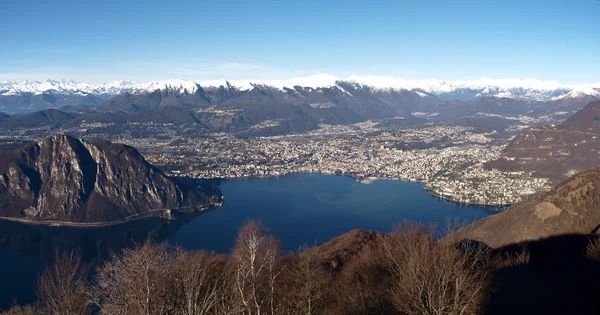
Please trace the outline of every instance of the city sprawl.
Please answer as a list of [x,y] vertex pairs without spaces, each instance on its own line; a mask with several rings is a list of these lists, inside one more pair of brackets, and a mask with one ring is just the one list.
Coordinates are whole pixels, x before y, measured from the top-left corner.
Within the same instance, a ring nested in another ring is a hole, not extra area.
[[395,131],[379,131],[370,123],[362,123],[349,128],[328,126],[307,134],[272,137],[239,138],[226,134],[217,134],[200,138],[184,138],[165,144],[144,147],[145,154],[150,163],[163,166],[169,174],[197,178],[236,178],[262,176],[277,176],[297,172],[316,172],[351,176],[364,183],[377,179],[392,179],[424,182],[431,193],[445,199],[463,203],[498,205],[512,204],[531,194],[546,190],[550,187],[547,180],[522,172],[503,172],[485,167],[485,163],[498,158],[503,145],[494,145],[492,139],[494,132],[481,134],[472,132],[473,127],[445,126],[436,126]]

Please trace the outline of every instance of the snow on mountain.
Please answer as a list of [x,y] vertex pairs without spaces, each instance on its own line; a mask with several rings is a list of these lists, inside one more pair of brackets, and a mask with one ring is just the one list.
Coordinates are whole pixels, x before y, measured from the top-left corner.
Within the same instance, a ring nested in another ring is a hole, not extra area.
[[42,82],[25,80],[26,81],[6,81],[0,82],[0,95],[19,95],[24,93],[41,94],[51,91],[55,91],[64,94],[82,94],[109,95],[118,94],[123,92],[136,90],[134,82],[128,81],[118,81],[102,84],[90,84],[77,82],[70,80],[46,80]]
[[567,94],[562,97],[558,97],[561,98],[577,98],[581,97],[590,96],[598,98],[600,98],[600,88],[595,88],[591,86],[583,85],[582,86],[578,86],[576,87]]
[[390,77],[366,76],[357,76],[353,75],[346,79],[349,81],[383,90],[392,89],[421,90],[439,96],[446,94],[469,94],[473,97],[489,96],[535,100],[548,100],[565,95],[576,86],[563,85],[556,81],[545,81],[534,79],[496,79],[484,78],[477,80],[464,80],[446,81],[433,79],[427,80],[408,80]]
[[543,81],[535,79],[498,79],[482,78],[478,80],[464,80],[446,81],[434,79],[424,80],[408,80],[390,77],[366,76],[358,76],[354,75],[347,78],[350,81],[383,89],[387,88],[402,89],[422,89],[429,92],[439,93],[444,92],[450,92],[456,89],[462,88],[479,89],[484,89],[489,88],[507,90],[516,88],[520,88],[549,91],[567,87],[566,85],[562,85],[556,81]]
[[198,81],[198,84],[204,87],[212,87],[227,86],[228,84],[242,91],[253,89],[255,85],[262,85],[272,87],[281,90],[285,88],[292,89],[296,86],[300,86],[306,88],[322,88],[335,86],[337,81],[340,80],[336,77],[328,74],[319,74],[306,77],[302,77],[285,80],[233,80],[229,81],[225,80],[212,80]]
[[451,91],[451,88],[447,87],[445,81],[433,79],[429,80],[408,80],[399,78],[380,76],[362,76],[352,75],[345,79],[345,81],[359,84],[365,86],[369,86],[378,89],[387,90],[391,89],[400,90],[404,89],[409,90],[421,89],[427,92],[442,91]]
[[145,84],[138,85],[135,87],[137,91],[146,91],[151,92],[157,90],[174,92],[183,94],[184,93],[193,94],[197,92],[199,88],[198,84],[192,81],[184,79],[180,80],[176,80],[156,81]]
[[78,93],[104,95],[108,94],[112,95],[126,92],[130,93],[151,92],[158,90],[166,90],[174,92],[194,94],[201,87],[217,87],[230,85],[241,91],[253,89],[255,85],[264,85],[279,89],[290,88],[297,86],[316,88],[329,87],[334,86],[339,78],[326,74],[322,74],[312,76],[288,79],[289,80],[234,80],[230,81],[222,80],[215,80],[193,81],[181,79],[158,81],[136,84],[131,81],[117,81],[101,84],[89,84],[63,80],[59,81],[51,80],[47,80],[42,82],[34,81],[4,81],[0,82],[0,95],[18,95],[24,93],[41,94],[51,91],[68,94],[73,94]]
[[69,80],[23,81],[0,81],[0,95],[19,95],[23,93],[41,94],[51,91],[66,94],[72,94],[115,95],[121,93],[134,93],[151,92],[157,90],[164,90],[180,93],[196,93],[199,88],[215,88],[221,86],[230,86],[242,91],[252,89],[256,86],[268,86],[279,90],[292,89],[296,86],[315,89],[333,87],[337,86],[341,90],[345,90],[336,84],[342,81],[381,90],[411,90],[429,93],[444,99],[471,99],[479,97],[488,96],[544,101],[560,99],[568,96],[585,95],[600,97],[600,84],[590,85],[565,85],[555,81],[545,81],[534,79],[496,79],[484,78],[477,80],[463,80],[447,81],[434,79],[424,80],[409,80],[398,78],[378,76],[360,76],[354,75],[344,79],[340,79],[328,74],[318,74],[313,76],[294,78],[286,80],[213,80],[193,81],[184,79],[159,81],[137,84],[131,81],[117,81],[101,84],[90,84],[77,82]]

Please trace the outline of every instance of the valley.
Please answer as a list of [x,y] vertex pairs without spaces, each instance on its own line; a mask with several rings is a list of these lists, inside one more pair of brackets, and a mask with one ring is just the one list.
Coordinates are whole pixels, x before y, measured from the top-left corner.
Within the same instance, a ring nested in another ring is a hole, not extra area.
[[[94,85],[65,81],[29,82],[6,82],[1,85],[0,98],[5,109],[14,113],[0,118],[1,139],[7,149],[28,141],[41,141],[56,134],[66,134],[89,141],[108,140],[136,147],[147,160],[173,178],[226,179],[262,176],[276,176],[302,172],[347,175],[361,181],[391,179],[423,182],[433,195],[455,202],[488,205],[508,205],[548,190],[559,180],[579,169],[583,170],[599,164],[589,159],[571,163],[581,166],[564,171],[562,178],[548,172],[558,167],[528,162],[538,160],[530,155],[515,162],[515,152],[527,155],[528,148],[536,156],[543,152],[538,143],[527,143],[525,150],[513,149],[519,139],[537,131],[536,127],[559,124],[590,101],[600,98],[598,87],[560,85],[537,81],[396,81],[384,78],[356,77],[339,79],[327,74],[281,81],[202,81],[172,80],[139,84],[128,82]],[[41,95],[46,102],[24,105],[26,100],[33,102],[33,95]],[[579,142],[593,144],[595,137],[590,136]],[[565,157],[564,149],[549,154]],[[553,159],[554,163],[568,165],[561,160]],[[74,101],[65,105],[63,99]]]
[[[390,128],[380,122],[365,122],[348,125],[322,125],[315,131],[268,137],[241,137],[228,133],[211,133],[200,136],[187,136],[157,132],[161,136],[134,138],[120,134],[86,133],[92,139],[101,136],[136,147],[149,162],[160,168],[168,175],[203,179],[212,178],[238,178],[260,176],[276,176],[301,172],[313,172],[351,176],[358,180],[389,179],[416,181],[427,183],[427,189],[437,196],[461,203],[504,205],[515,203],[524,196],[546,190],[551,187],[545,178],[532,176],[531,172],[520,170],[501,171],[483,166],[498,159],[507,139],[517,131],[544,121],[522,118],[501,118],[510,122],[501,129],[488,127],[483,124],[446,123],[400,128]],[[59,128],[52,131],[83,135],[75,130]],[[153,128],[164,131],[168,126],[153,123]],[[23,138],[5,137],[6,142]],[[485,117],[493,119],[501,119],[497,117]]]
[[389,179],[424,182],[432,193],[457,202],[479,204],[504,205],[516,202],[526,193],[532,194],[549,188],[545,180],[535,178],[525,172],[503,172],[484,168],[483,164],[498,158],[502,146],[489,144],[493,141],[484,135],[470,132],[468,128],[454,127],[442,128],[437,127],[397,132],[382,131],[372,134],[365,133],[321,136],[317,135],[296,135],[273,138],[239,139],[234,137],[218,136],[196,139],[182,139],[158,148],[147,149],[147,158],[154,164],[164,168],[167,173],[198,178],[237,178],[261,176],[275,176],[300,172],[311,172],[351,176],[358,180]]

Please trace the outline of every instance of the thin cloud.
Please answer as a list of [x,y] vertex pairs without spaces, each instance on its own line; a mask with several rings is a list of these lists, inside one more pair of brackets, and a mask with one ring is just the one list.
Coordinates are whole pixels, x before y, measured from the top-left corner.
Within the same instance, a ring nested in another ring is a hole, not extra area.
[[6,61],[5,64],[27,64],[34,63],[37,61],[35,60],[20,60],[18,61]]
[[221,64],[217,65],[217,68],[218,67],[230,70],[237,70],[241,71],[250,70],[262,69],[262,66],[253,64],[248,64],[236,62],[228,62]]
[[91,83],[100,83],[126,79],[138,82],[146,82],[170,79],[185,78],[191,80],[214,80],[218,79],[237,80],[271,79],[276,80],[300,77],[326,72],[325,69],[289,69],[272,67],[250,62],[248,63],[236,61],[216,60],[202,60],[198,62],[183,62],[181,57],[178,62],[134,63],[125,63],[119,62],[106,67],[99,68],[93,67],[51,67],[47,66],[39,67],[34,67],[30,65],[16,66],[20,68],[10,71],[0,72],[0,80],[15,80],[26,79],[31,80],[60,79],[71,79],[82,82]]
[[176,62],[166,63],[138,64],[134,65],[130,64],[123,65],[119,68],[123,71],[131,71],[139,73],[152,73],[153,77],[166,75],[171,76],[185,77],[189,79],[221,79],[225,78],[230,79],[236,79],[248,77],[261,77],[267,73],[272,72],[272,69],[258,64],[233,61],[204,61],[200,62]]
[[54,67],[42,67],[30,69],[24,71],[14,72],[0,72],[0,81],[7,80],[34,80],[57,79],[68,79],[72,77],[73,73],[73,69],[66,67]]
[[201,59],[194,57],[181,57],[181,59],[186,61],[197,62],[201,60]]
[[22,52],[31,53],[39,52],[50,53],[71,53],[72,51],[73,50],[59,49],[27,49]]

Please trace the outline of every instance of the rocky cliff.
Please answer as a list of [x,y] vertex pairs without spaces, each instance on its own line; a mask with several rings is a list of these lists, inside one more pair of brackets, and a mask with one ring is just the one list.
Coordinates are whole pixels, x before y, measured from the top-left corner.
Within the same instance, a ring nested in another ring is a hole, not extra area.
[[205,202],[207,198],[200,190],[178,184],[147,162],[137,150],[129,146],[104,141],[91,143],[76,139],[67,135],[56,135],[42,141],[30,143],[19,149],[0,153],[0,216],[25,218],[41,220],[54,220],[84,222],[111,221],[154,209],[171,209]]

